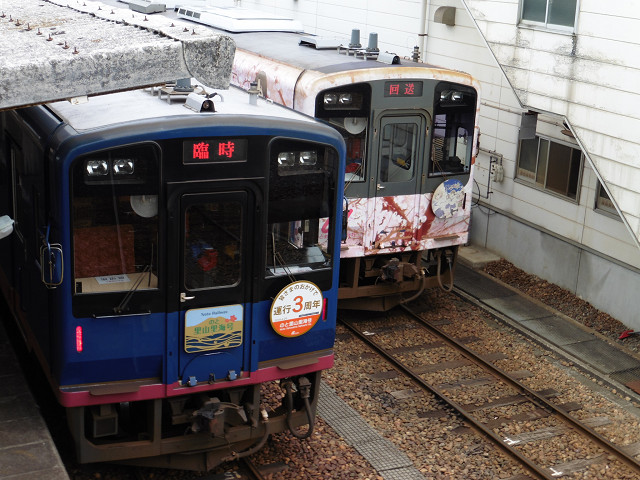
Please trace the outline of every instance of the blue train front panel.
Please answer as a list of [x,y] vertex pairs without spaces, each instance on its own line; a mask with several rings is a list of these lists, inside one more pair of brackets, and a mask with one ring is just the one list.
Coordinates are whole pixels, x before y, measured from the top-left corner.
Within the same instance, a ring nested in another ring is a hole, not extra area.
[[[86,104],[60,103],[0,113],[0,167],[8,174],[1,179],[0,213],[13,215],[14,231],[4,242],[0,265],[0,289],[63,406],[80,462],[127,461],[146,465],[207,470],[234,455],[259,448],[271,434],[310,425],[306,434],[312,433],[322,369],[332,366],[337,302],[339,246],[345,148],[342,138],[332,129],[296,113],[265,102],[249,103],[244,93],[229,90],[214,113],[190,112],[180,104],[168,104],[143,91],[96,97]],[[286,390],[285,399],[264,392],[282,386]]]
[[[103,135],[70,140],[61,147],[63,171],[68,169],[68,202],[61,192],[60,204],[68,203],[68,230],[61,229],[62,246],[69,246],[65,267],[69,273],[56,293],[61,299],[60,360],[56,363],[62,404],[71,406],[103,403],[111,391],[122,396],[117,400],[152,398],[160,394],[171,396],[228,387],[231,383],[255,383],[330,367],[335,329],[337,246],[335,228],[340,213],[337,200],[342,142],[331,134],[327,137],[297,130],[289,131],[270,121],[270,129],[245,125],[235,124],[174,129],[159,136],[153,125],[116,129],[107,142]],[[278,293],[289,284],[315,285],[322,298],[303,302],[300,316],[309,328],[302,334],[278,331],[279,317],[271,308]]]

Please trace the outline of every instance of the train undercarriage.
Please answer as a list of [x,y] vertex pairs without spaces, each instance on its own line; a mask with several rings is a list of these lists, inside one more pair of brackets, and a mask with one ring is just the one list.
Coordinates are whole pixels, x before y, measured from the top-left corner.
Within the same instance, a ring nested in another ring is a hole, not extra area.
[[418,296],[426,289],[439,287],[450,292],[452,287],[458,250],[458,246],[426,251],[413,251],[365,257],[341,258],[339,298],[339,308],[375,311],[386,311],[402,303],[410,301]]
[[261,449],[270,435],[288,430],[298,438],[306,438],[313,432],[321,373],[317,371],[300,377],[273,382],[185,396],[101,405],[92,407],[75,407],[67,409],[67,420],[75,442],[79,463],[112,462],[130,465],[202,471],[208,471],[220,464],[250,455]]

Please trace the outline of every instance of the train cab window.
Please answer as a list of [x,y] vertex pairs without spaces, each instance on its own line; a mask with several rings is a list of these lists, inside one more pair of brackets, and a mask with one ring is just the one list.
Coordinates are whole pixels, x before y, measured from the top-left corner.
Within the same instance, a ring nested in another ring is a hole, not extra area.
[[240,281],[241,263],[241,246],[243,215],[241,203],[236,201],[218,201],[192,205],[186,209],[184,230],[185,234],[184,245],[184,285],[189,290],[223,287],[236,285]]
[[338,117],[328,119],[330,124],[340,132],[345,142],[347,150],[345,173],[345,183],[362,182],[366,181],[365,167],[368,125],[369,121],[368,117]]
[[391,119],[386,119],[382,129],[382,138],[380,158],[380,180],[383,182],[402,182],[411,180],[414,176],[417,163],[415,157],[418,151],[419,131],[419,124],[412,122],[395,121]]
[[332,200],[335,195],[336,179],[337,152],[327,147],[278,139],[272,144],[269,183],[269,195],[266,256],[266,276],[288,275],[331,268],[331,248],[335,225],[331,220],[331,213],[335,207]]
[[75,294],[84,294],[156,289],[158,285],[158,151],[156,145],[144,144],[101,151],[78,158],[72,168],[73,259]]
[[432,132],[431,159],[429,175],[433,176],[469,173],[472,155],[476,108],[476,92],[471,88],[443,82],[438,85],[436,92],[434,114],[434,123]]
[[326,90],[319,92],[316,98],[315,116],[327,122],[341,133],[345,141],[347,149],[345,173],[345,183],[364,182],[367,178],[366,172],[367,144],[370,124],[369,120],[371,111],[371,86],[365,83],[358,83]]

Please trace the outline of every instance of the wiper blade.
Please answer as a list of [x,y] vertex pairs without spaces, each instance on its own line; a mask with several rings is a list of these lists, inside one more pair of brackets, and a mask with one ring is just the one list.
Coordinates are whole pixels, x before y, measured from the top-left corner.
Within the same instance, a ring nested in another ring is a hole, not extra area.
[[119,305],[118,305],[113,309],[116,314],[120,314],[124,313],[129,302],[132,297],[134,292],[138,289],[144,278],[146,273],[149,273],[149,280],[151,273],[151,265],[146,265],[130,289],[127,293],[123,298]]

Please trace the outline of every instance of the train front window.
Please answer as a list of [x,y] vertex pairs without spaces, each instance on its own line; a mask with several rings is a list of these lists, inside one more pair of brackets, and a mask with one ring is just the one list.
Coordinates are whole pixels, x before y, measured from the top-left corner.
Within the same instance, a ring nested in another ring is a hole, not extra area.
[[415,155],[418,151],[419,133],[419,124],[412,122],[406,122],[389,118],[384,120],[382,131],[382,136],[380,158],[380,180],[383,182],[401,182],[411,180],[414,176],[416,165]]
[[345,183],[348,184],[354,182],[363,182],[366,180],[365,171],[367,136],[369,119],[366,117],[335,117],[328,119],[329,123],[340,132],[345,141],[347,151],[345,173]]
[[475,90],[464,86],[443,82],[438,85],[435,95],[434,122],[432,133],[431,160],[428,175],[433,176],[453,174],[464,174],[469,172],[473,150],[473,143],[477,96]]
[[333,199],[336,195],[335,170],[338,159],[337,153],[332,149],[318,145],[280,139],[273,142],[271,146],[269,184],[269,195],[266,255],[266,276],[292,275],[331,267],[331,249],[335,228],[331,213],[335,208]]
[[223,287],[236,285],[240,281],[241,263],[241,245],[243,214],[241,202],[236,201],[218,201],[191,205],[186,209],[184,230],[185,234],[183,259],[184,263],[184,285],[189,290]]
[[341,133],[345,141],[347,149],[345,172],[345,184],[366,181],[366,166],[368,133],[370,125],[369,121],[371,112],[371,86],[366,83],[357,83],[337,87],[319,92],[316,98],[315,117],[324,120]]
[[158,285],[158,152],[156,145],[142,144],[101,151],[79,158],[72,168],[73,266],[75,294],[83,294],[156,289]]

